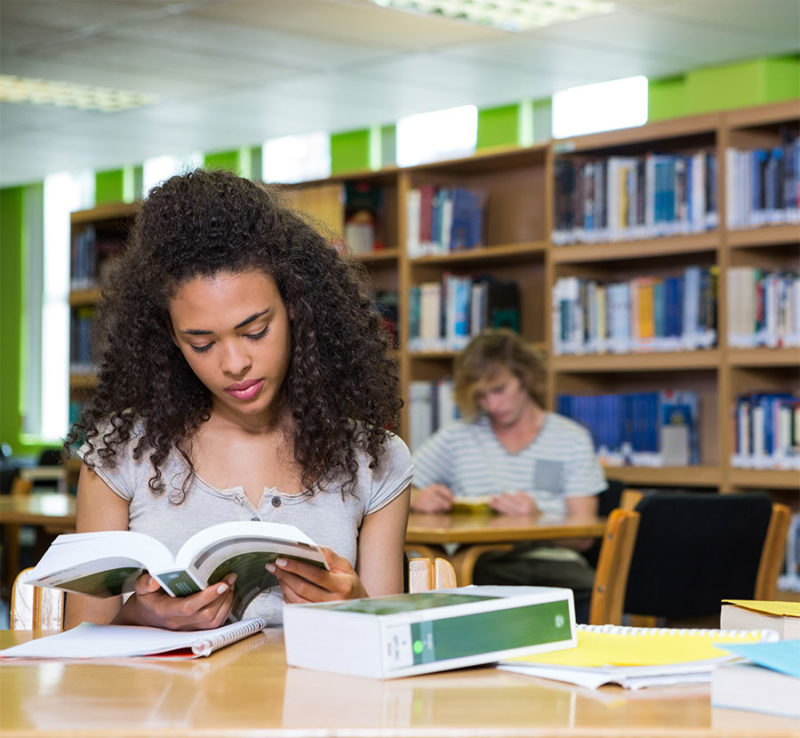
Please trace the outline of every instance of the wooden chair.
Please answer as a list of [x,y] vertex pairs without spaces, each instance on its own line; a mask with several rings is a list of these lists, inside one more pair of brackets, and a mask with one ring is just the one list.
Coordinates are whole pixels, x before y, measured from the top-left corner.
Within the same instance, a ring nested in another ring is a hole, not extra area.
[[653,624],[657,618],[690,619],[718,616],[722,598],[775,600],[778,576],[783,558],[791,511],[787,506],[775,503],[764,493],[721,494],[717,493],[662,492],[643,495],[626,490],[621,505],[635,508],[641,515],[638,537],[633,550],[623,611],[636,617],[632,624]]
[[409,593],[416,593],[439,589],[453,588],[457,586],[455,571],[452,564],[446,559],[441,557],[433,558],[409,558],[408,570],[409,574]]
[[10,626],[12,630],[62,630],[63,626],[64,592],[59,589],[36,587],[27,583],[28,578],[33,569],[28,568],[21,571],[15,579],[11,595],[10,608]]
[[[12,591],[10,609],[10,628],[16,630],[63,630],[64,593],[59,589],[36,587],[26,583],[32,568],[26,568],[16,577]],[[443,558],[415,558],[409,560],[408,569],[409,591],[413,593],[457,587],[455,572],[449,561]]]
[[622,625],[623,606],[632,554],[637,535],[640,517],[637,512],[623,509],[615,509],[609,514],[601,545],[590,606],[589,623],[593,625]]

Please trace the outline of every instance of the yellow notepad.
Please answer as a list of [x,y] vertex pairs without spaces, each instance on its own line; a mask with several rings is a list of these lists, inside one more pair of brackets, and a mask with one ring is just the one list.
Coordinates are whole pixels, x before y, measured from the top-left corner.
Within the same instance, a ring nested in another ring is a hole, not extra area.
[[731,643],[749,643],[776,639],[776,634],[769,631],[750,631],[702,629],[644,628],[616,626],[591,626],[579,625],[577,629],[578,644],[576,648],[511,659],[507,660],[532,663],[582,667],[666,665],[721,658],[726,655],[714,644]]

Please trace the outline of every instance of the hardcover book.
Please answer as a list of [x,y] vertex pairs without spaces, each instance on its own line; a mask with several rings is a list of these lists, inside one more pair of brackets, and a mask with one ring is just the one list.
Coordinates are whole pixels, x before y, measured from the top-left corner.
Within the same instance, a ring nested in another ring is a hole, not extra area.
[[288,665],[371,678],[394,678],[494,662],[501,659],[574,646],[576,642],[573,595],[569,588],[473,586],[445,590],[327,603],[285,605],[284,629]]

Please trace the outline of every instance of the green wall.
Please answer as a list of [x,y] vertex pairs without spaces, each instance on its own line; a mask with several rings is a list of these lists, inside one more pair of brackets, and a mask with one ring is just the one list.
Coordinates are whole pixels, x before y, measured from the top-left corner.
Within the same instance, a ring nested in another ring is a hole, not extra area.
[[762,58],[693,70],[683,75],[649,81],[649,120],[653,121],[668,118],[747,107],[800,98],[800,54],[776,57]]

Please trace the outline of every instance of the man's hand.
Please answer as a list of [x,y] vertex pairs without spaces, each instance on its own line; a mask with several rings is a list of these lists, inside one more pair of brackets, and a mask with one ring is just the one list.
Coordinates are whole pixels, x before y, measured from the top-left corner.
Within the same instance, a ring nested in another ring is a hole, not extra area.
[[532,496],[522,491],[504,492],[499,495],[493,497],[490,501],[490,507],[500,514],[519,516],[527,516],[539,514],[540,510]]
[[415,512],[436,513],[449,512],[453,506],[453,493],[448,487],[442,484],[433,484],[423,488],[412,488],[410,503],[411,510]]

